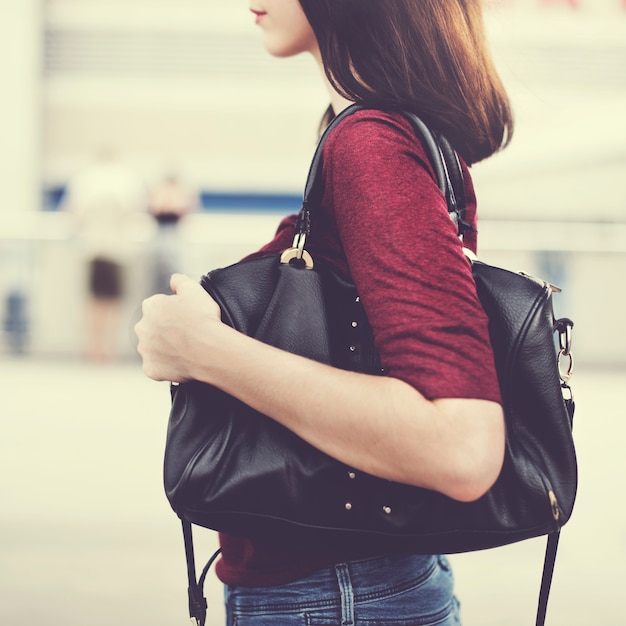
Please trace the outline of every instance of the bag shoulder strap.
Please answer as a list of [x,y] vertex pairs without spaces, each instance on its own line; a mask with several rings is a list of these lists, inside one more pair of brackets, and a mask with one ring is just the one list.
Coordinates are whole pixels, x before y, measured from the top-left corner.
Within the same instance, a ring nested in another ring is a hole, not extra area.
[[[457,226],[460,237],[470,226],[464,221],[466,204],[466,197],[462,170],[457,153],[443,136],[434,134],[417,114],[409,112],[400,112],[411,124],[415,133],[421,142],[435,174],[438,186],[445,197],[450,215]],[[369,108],[359,104],[353,104],[336,116],[325,129],[317,145],[309,170],[304,192],[302,206],[296,225],[296,235],[300,234],[309,235],[311,212],[321,201],[324,189],[322,177],[322,156],[325,143],[332,132],[343,120],[358,111]]]

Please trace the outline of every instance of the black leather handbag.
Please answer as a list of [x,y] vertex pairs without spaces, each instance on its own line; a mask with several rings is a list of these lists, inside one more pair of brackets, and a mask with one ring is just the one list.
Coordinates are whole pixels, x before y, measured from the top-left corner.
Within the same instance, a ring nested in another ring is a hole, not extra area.
[[[500,476],[488,493],[475,502],[461,503],[434,491],[396,483],[359,472],[322,453],[278,423],[211,386],[196,381],[172,386],[172,404],[165,451],[164,484],[171,506],[183,522],[188,558],[191,615],[201,624],[204,619],[201,588],[207,568],[196,583],[190,524],[248,537],[279,537],[285,542],[331,545],[368,542],[384,550],[401,550],[418,553],[455,553],[490,548],[542,535],[551,536],[537,621],[542,625],[559,530],[570,518],[576,494],[577,466],[572,436],[573,400],[567,381],[572,372],[571,319],[554,319],[552,303],[553,286],[544,281],[473,260],[472,269],[481,303],[487,314],[505,412],[507,435],[505,460]],[[207,274],[201,284],[221,306],[223,322],[263,342],[337,367],[372,374],[381,374],[370,328],[354,285],[308,254],[304,245],[322,193],[321,158],[325,139],[342,119],[361,107],[354,104],[336,118],[322,136],[312,162],[292,247],[281,254],[248,260]],[[452,218],[463,235],[464,187],[458,158],[445,139],[434,134],[415,115],[406,114],[429,154]]]

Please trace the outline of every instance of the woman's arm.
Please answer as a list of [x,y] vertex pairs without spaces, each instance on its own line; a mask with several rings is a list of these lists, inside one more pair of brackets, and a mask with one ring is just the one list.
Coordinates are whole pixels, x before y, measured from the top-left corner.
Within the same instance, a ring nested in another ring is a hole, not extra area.
[[504,454],[504,422],[501,408],[497,403],[484,400],[451,398],[429,401],[411,386],[395,378],[367,375],[341,370],[273,348],[233,330],[219,320],[219,308],[198,283],[183,275],[175,275],[172,280],[173,296],[156,295],[144,302],[144,317],[136,326],[145,374],[156,380],[184,381],[193,379],[212,384],[279,422],[316,447],[352,467],[388,479],[436,490],[458,500],[472,501],[487,491],[499,474]]

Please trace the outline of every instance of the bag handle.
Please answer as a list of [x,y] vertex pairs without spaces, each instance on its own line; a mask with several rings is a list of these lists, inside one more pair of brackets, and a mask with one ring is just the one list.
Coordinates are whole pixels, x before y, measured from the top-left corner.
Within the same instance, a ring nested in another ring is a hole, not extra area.
[[[442,136],[434,134],[416,113],[400,112],[411,124],[415,133],[421,141],[434,171],[438,186],[446,198],[448,210],[459,231],[460,237],[470,227],[464,220],[466,203],[463,176],[458,156],[447,140]],[[303,239],[310,234],[311,210],[321,203],[324,190],[322,175],[322,159],[323,149],[327,139],[334,129],[345,119],[357,111],[369,108],[360,104],[352,104],[335,117],[325,129],[318,143],[311,162],[304,191],[302,206],[295,225],[294,248],[303,247]]]

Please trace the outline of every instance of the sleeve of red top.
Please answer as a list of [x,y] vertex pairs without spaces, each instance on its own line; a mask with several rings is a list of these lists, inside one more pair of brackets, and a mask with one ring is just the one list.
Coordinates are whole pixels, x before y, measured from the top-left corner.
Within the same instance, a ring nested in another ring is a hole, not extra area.
[[324,148],[325,205],[333,212],[352,276],[373,329],[377,347],[385,373],[408,383],[428,398],[474,398],[501,401],[485,315],[478,299],[470,268],[423,148],[405,119],[392,115],[362,111],[347,118],[329,137]]

